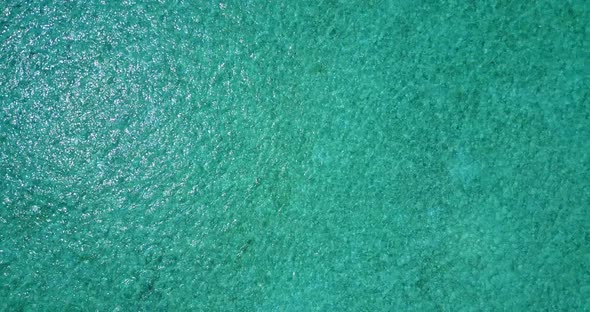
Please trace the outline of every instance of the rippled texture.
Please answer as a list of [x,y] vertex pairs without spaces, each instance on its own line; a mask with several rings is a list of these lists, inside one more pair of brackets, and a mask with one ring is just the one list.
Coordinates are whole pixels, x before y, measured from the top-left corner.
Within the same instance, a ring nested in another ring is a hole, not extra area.
[[581,310],[590,296],[588,263],[590,182],[588,76],[588,5],[582,1],[541,1],[536,4],[472,2],[356,1],[176,1],[143,4],[132,1],[8,1],[0,9],[0,309],[13,311],[28,310],[352,311],[404,310]]

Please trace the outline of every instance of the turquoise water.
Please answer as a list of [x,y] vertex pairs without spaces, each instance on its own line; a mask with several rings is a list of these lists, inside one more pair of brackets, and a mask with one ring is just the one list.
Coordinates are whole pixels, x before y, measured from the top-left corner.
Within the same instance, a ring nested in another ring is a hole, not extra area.
[[584,311],[590,297],[590,201],[589,4],[585,1],[539,1],[532,5],[517,1],[223,1],[163,1],[146,4],[137,1],[4,1],[0,9],[0,310],[11,311]]

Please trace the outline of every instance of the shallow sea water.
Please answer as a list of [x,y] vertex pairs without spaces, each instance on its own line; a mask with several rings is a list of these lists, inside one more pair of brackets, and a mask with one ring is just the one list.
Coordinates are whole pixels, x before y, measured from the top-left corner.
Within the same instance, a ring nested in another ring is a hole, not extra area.
[[588,98],[588,26],[590,7],[585,1],[496,2],[410,1],[161,1],[148,4],[137,1],[5,1],[0,6],[0,311],[440,311],[580,311],[589,306],[590,105]]

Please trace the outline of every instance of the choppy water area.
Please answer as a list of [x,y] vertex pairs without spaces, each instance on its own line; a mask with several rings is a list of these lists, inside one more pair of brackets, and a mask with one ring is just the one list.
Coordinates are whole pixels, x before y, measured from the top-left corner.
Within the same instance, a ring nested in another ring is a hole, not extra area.
[[589,9],[582,1],[499,4],[416,3],[407,1],[227,1],[175,1],[154,3],[91,1],[5,1],[0,9],[0,309],[9,311],[52,310],[328,311],[469,309],[540,310],[555,307],[576,311],[590,295],[587,282],[589,147],[587,73],[584,38]]

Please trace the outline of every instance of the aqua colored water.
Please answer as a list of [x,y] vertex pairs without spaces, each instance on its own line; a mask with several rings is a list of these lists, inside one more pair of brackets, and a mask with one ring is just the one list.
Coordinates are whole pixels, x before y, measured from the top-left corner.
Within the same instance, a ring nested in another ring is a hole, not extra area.
[[4,1],[0,3],[0,311],[583,311],[590,306],[590,128],[588,26],[590,7],[587,1],[468,1],[170,1]]

